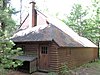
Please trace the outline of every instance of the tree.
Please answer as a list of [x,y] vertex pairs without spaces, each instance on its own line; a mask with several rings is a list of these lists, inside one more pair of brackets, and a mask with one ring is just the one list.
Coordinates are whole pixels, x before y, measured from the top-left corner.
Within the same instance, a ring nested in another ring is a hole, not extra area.
[[87,14],[87,10],[84,10],[81,5],[82,4],[74,4],[70,13],[70,15],[68,15],[66,20],[62,20],[68,25],[76,32],[80,35],[83,36],[84,24],[85,20],[83,19],[85,18]]
[[0,3],[1,1],[0,13],[0,17],[1,29],[4,33],[8,33],[8,34],[14,31],[16,27],[16,24],[13,20],[11,16],[13,14],[15,14],[15,12],[13,8],[9,7],[7,7],[7,4],[9,0],[1,0]]
[[94,37],[97,44],[100,39],[100,0],[93,0],[92,3],[92,10],[93,14],[92,12],[90,20],[91,18],[92,20],[92,22],[94,26],[95,37]]
[[8,7],[7,6],[8,0],[0,0],[0,5],[1,3],[0,10],[0,25],[1,23],[0,28],[0,74],[2,74],[3,75],[7,69],[13,67],[17,67],[17,66],[22,64],[22,62],[17,60],[15,61],[14,62],[11,58],[15,56],[22,55],[22,53],[21,48],[13,49],[13,45],[14,47],[15,45],[10,39],[11,36],[13,31],[14,31],[16,25],[12,18],[11,19],[11,14],[12,16],[13,12],[12,8]]
[[97,40],[99,40],[100,32],[99,26],[100,27],[99,25],[100,21],[99,23],[100,18],[99,20],[100,16],[100,5],[98,5],[100,2],[99,0],[99,2],[96,0],[94,0],[93,5],[90,9],[86,10],[87,9],[82,9],[84,8],[80,5],[82,4],[74,4],[74,5],[70,14],[70,15],[67,16],[67,19],[63,20],[62,21],[66,23],[68,25],[76,32],[81,36],[85,37],[91,40],[92,42],[97,43]]
[[95,43],[98,44],[98,42],[100,39],[100,1],[98,0],[93,0],[91,8],[89,8],[89,12],[90,18],[89,16],[86,20],[86,25],[87,29],[85,29],[86,33],[83,35]]

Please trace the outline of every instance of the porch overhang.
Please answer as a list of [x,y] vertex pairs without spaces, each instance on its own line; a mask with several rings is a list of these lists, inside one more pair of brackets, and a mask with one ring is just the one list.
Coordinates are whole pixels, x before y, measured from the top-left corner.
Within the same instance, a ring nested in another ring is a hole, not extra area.
[[17,56],[12,58],[12,59],[24,61],[33,61],[37,59],[37,57],[35,56],[23,55],[19,56]]

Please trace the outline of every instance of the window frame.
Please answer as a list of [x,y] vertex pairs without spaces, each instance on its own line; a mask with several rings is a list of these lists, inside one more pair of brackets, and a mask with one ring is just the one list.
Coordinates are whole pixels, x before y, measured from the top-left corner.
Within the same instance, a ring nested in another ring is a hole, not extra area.
[[47,45],[43,45],[42,47],[41,45],[41,54],[48,54],[48,46]]

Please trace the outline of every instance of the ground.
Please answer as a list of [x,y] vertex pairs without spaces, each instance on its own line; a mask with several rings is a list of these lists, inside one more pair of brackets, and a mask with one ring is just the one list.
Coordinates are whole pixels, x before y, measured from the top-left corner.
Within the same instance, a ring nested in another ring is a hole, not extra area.
[[30,74],[17,71],[13,71],[8,74],[6,75],[49,75],[47,73],[37,72]]
[[[96,61],[96,62],[89,63],[79,67],[73,70],[70,70],[71,72],[72,73],[68,75],[100,75],[100,61]],[[6,75],[30,75],[30,74],[25,73],[17,71],[10,71],[10,73]],[[38,72],[36,72],[32,74],[31,75],[49,75],[46,73]],[[52,74],[51,73],[51,75],[52,75]],[[66,73],[66,75],[67,75],[67,74]]]

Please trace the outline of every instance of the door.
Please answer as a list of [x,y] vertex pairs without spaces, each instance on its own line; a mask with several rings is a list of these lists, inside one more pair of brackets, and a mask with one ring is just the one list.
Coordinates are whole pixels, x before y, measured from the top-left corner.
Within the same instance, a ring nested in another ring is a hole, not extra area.
[[39,59],[39,69],[44,71],[48,70],[48,46],[44,45],[42,45],[40,46]]

